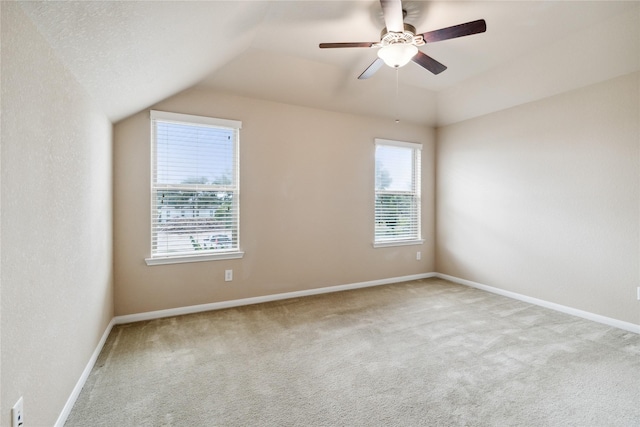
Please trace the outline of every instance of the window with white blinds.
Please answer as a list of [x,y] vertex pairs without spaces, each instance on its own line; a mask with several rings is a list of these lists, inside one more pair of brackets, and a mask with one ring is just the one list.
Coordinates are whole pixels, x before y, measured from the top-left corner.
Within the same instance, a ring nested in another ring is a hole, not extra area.
[[239,253],[239,131],[242,123],[237,121],[156,111],[151,111],[151,174],[151,259],[146,259],[149,265],[155,260],[188,258],[197,261],[207,259],[230,258],[229,254]]
[[381,246],[422,243],[421,236],[421,154],[422,144],[380,139],[375,139],[375,231],[374,246]]

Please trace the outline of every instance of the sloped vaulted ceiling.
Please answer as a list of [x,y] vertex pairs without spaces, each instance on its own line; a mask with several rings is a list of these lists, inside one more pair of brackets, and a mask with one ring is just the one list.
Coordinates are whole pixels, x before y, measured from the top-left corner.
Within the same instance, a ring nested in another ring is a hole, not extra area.
[[358,41],[377,41],[384,24],[378,0],[355,1],[217,1],[183,2],[159,1],[23,2],[22,7],[67,67],[114,122],[194,85],[265,99],[339,111],[374,115],[439,126],[492,112],[632,72],[640,69],[640,1],[517,1],[507,2],[405,1],[406,21],[422,32],[483,18],[487,21],[487,33],[427,45],[421,49],[449,67],[437,77],[410,63],[398,72],[384,66],[371,80],[359,81],[355,78],[377,57],[374,49],[318,49],[319,42]]
[[256,31],[269,7],[267,2],[226,1],[222,2],[88,1],[64,2],[23,2],[22,7],[57,53],[63,62],[112,120],[116,121],[193,85],[229,61],[249,47]]

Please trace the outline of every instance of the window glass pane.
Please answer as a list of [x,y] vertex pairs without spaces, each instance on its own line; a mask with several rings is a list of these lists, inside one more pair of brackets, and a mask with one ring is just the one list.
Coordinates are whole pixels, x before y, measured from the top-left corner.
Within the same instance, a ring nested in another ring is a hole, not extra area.
[[416,198],[412,195],[382,194],[376,195],[376,209],[375,228],[376,240],[380,241],[389,240],[395,240],[417,238],[418,207]]
[[399,191],[412,191],[413,187],[413,149],[404,147],[376,145],[376,189],[380,190]]
[[197,126],[167,122],[158,122],[156,127],[157,149],[157,182],[167,184],[204,184],[208,183],[223,184],[231,184],[234,177],[234,156],[235,130],[202,126]]

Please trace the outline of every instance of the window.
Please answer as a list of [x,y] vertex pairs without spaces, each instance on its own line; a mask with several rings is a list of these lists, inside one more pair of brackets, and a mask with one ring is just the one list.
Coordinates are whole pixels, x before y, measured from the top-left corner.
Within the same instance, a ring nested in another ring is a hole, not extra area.
[[148,265],[179,262],[185,262],[235,258],[241,257],[239,238],[239,132],[242,122],[156,111],[151,111],[151,257],[146,260]]
[[421,192],[420,187],[421,177],[421,144],[379,139],[375,139],[375,230],[374,247],[424,243],[421,237]]

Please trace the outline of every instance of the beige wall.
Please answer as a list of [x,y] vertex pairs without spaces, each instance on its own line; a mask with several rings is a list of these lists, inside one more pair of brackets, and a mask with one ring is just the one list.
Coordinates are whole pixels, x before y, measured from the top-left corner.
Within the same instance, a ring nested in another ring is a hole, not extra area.
[[55,423],[113,315],[112,263],[111,140],[112,125],[103,114],[94,107],[81,87],[61,64],[16,2],[0,2],[1,12],[1,206],[1,321],[2,329],[0,426],[10,426],[11,406],[23,395],[26,426],[50,426]]
[[[343,114],[221,94],[204,90],[191,90],[172,98],[154,107],[159,110],[241,120],[241,247],[245,252],[244,259],[146,267],[144,260],[150,253],[149,114],[147,110],[115,125],[114,234],[115,311],[120,315],[331,286],[431,272],[434,268],[433,169],[434,139],[433,130],[421,126],[402,123],[396,124],[389,120]],[[426,241],[423,245],[373,249],[373,219],[374,137],[423,143],[423,235]],[[224,282],[224,269],[234,269],[234,282]],[[422,252],[422,261],[416,261],[416,251]]]
[[[0,264],[1,390],[0,425],[9,425],[10,406],[23,395],[28,425],[53,425],[114,313],[120,315],[437,271],[640,325],[640,305],[634,298],[639,282],[640,74],[635,74],[440,129],[436,156],[434,130],[411,124],[304,108],[206,91],[189,90],[154,107],[162,110],[242,120],[241,145],[241,236],[245,259],[147,267],[143,259],[149,255],[149,133],[148,110],[117,124],[112,153],[111,125],[57,58],[15,2],[0,2],[2,27],[0,190]],[[377,137],[423,143],[423,246],[373,249],[373,139]],[[234,269],[234,282],[223,282],[224,269]],[[434,180],[437,179],[438,203],[434,211]],[[114,158],[114,196],[112,201],[112,154]],[[435,253],[436,213],[438,249]]]
[[439,272],[628,322],[640,324],[640,304],[636,299],[636,287],[640,284],[639,265],[640,253],[639,242],[640,73],[629,75],[536,102],[442,128],[437,131],[437,241],[436,268]]

